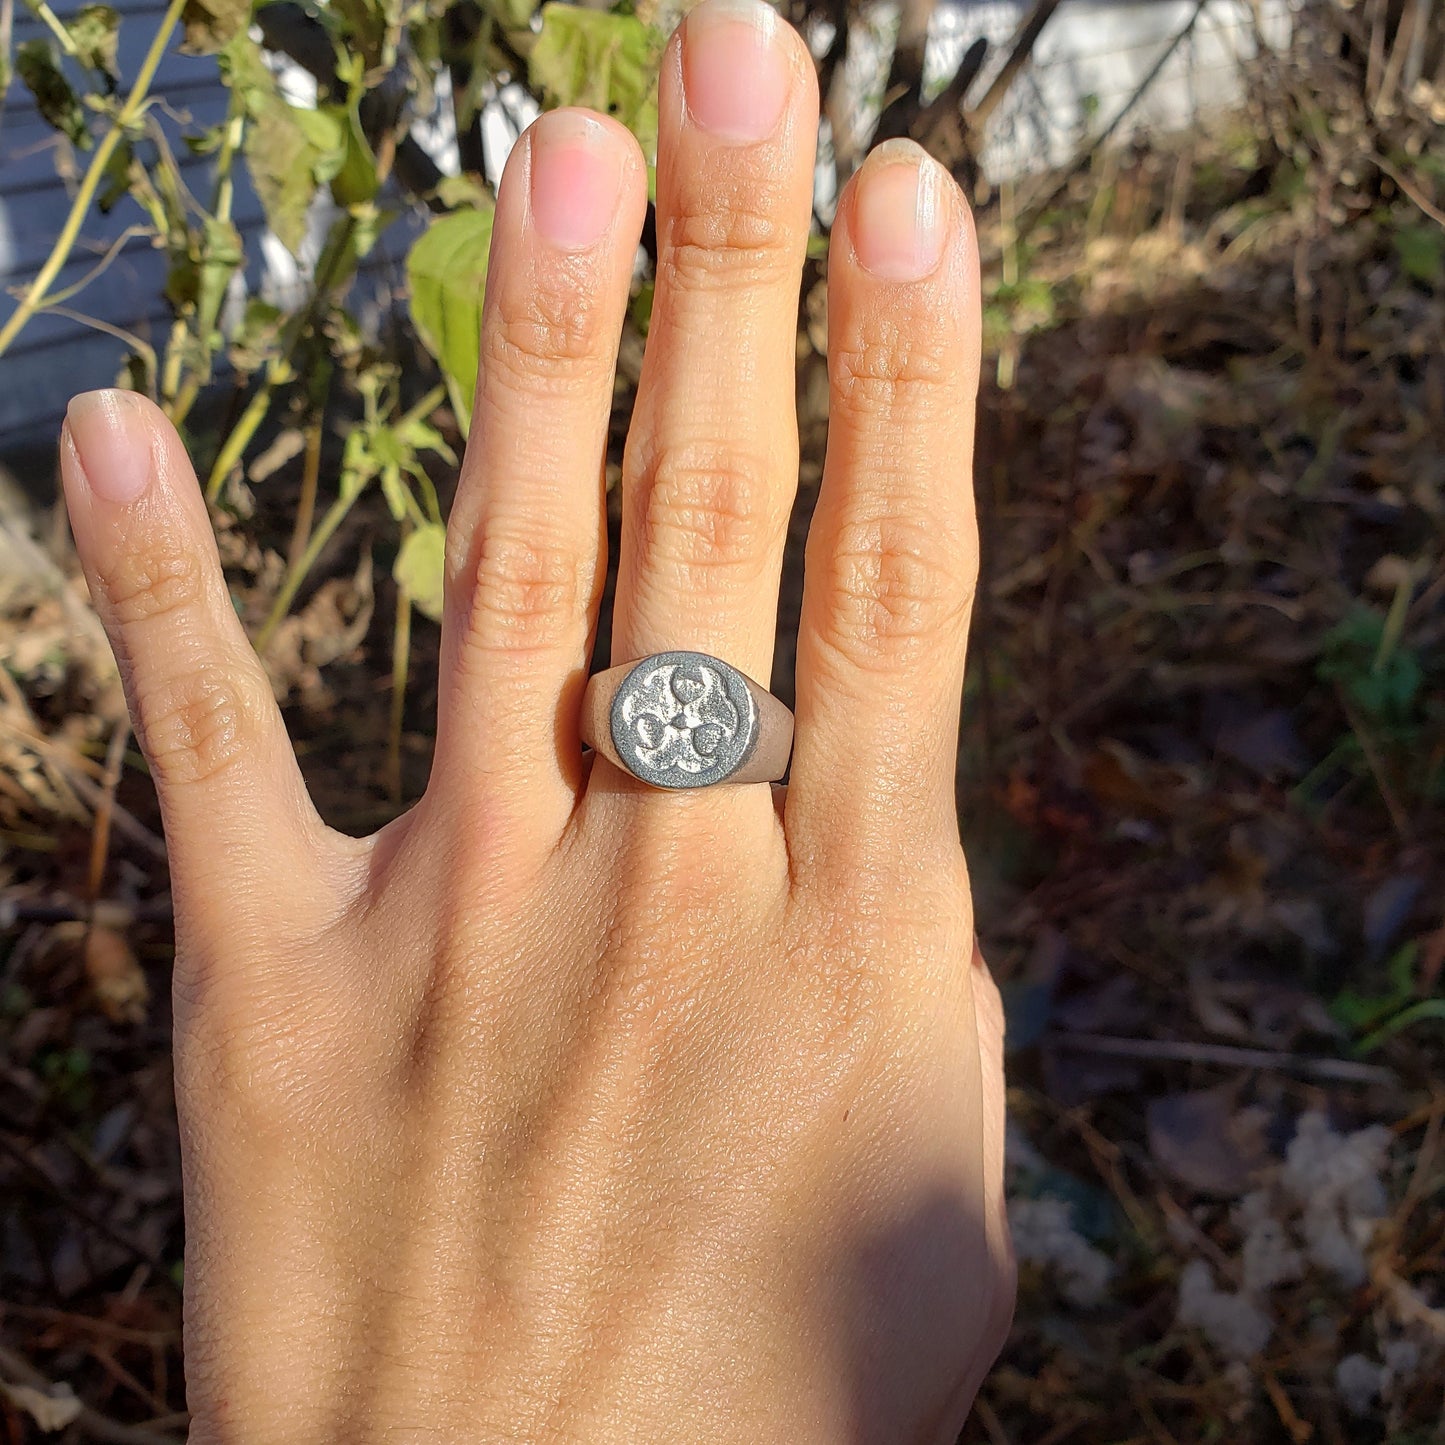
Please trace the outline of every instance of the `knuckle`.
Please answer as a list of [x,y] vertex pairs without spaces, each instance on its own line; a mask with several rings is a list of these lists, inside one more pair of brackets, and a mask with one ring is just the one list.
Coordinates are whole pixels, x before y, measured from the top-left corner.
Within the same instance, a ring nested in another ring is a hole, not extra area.
[[957,406],[956,383],[958,368],[950,364],[944,349],[929,337],[929,325],[914,327],[890,325],[879,334],[859,336],[829,352],[836,403],[840,408],[868,415],[886,415],[903,412],[914,415]]
[[785,518],[778,516],[770,467],[763,460],[723,446],[703,445],[662,450],[649,459],[632,480],[638,505],[641,550],[651,563],[670,564],[685,573],[704,575],[728,569],[740,573],[742,581],[754,579],[768,563]]
[[207,575],[201,556],[192,549],[152,544],[131,549],[127,548],[99,572],[98,583],[114,623],[121,627],[173,616],[197,605],[204,597]]
[[687,290],[752,286],[781,277],[794,262],[793,228],[782,219],[783,203],[776,184],[756,183],[735,188],[712,186],[696,197],[686,197],[666,232],[666,243],[659,263],[667,278]]
[[149,683],[140,675],[132,673],[136,726],[154,775],[159,783],[188,785],[215,781],[254,751],[265,713],[274,703],[263,682],[246,671],[212,664],[178,677]]
[[467,646],[485,653],[500,652],[523,654],[555,646],[586,620],[579,558],[572,550],[495,530],[485,530],[475,553],[468,611]]
[[938,529],[896,517],[844,523],[829,558],[831,606],[825,623],[824,638],[856,668],[890,668],[901,653],[925,653],[962,635],[973,595],[972,569],[964,563],[964,551]]
[[579,374],[602,369],[608,360],[599,313],[599,298],[572,287],[541,283],[516,291],[502,289],[483,326],[482,345],[483,387],[534,392],[552,385],[569,390],[576,386]]

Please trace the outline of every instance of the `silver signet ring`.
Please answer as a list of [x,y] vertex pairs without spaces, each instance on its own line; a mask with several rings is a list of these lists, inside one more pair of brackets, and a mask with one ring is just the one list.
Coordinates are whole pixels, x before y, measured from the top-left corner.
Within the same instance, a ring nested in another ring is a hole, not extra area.
[[582,700],[581,733],[583,741],[647,785],[672,790],[779,780],[786,772],[792,744],[793,716],[784,703],[730,664],[703,652],[666,651],[592,675]]

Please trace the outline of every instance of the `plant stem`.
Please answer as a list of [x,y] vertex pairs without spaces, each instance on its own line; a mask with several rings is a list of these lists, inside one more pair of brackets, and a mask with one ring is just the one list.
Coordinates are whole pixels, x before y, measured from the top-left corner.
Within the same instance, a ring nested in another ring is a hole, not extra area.
[[410,593],[398,583],[392,657],[392,681],[386,769],[388,790],[393,802],[399,805],[402,796],[401,745],[406,691],[408,679],[412,605]]
[[336,271],[350,244],[356,225],[356,218],[348,213],[336,225],[315,270],[311,295],[306,306],[292,313],[280,338],[277,351],[268,364],[264,380],[217,456],[208,478],[205,490],[206,501],[214,504],[227,477],[242,458],[246,449],[269,409],[272,394],[277,386],[291,380],[294,374],[290,364],[292,351],[310,324],[325,294],[336,279]]
[[1383,673],[1398,646],[1404,628],[1415,583],[1414,574],[1407,574],[1399,579],[1381,634],[1375,657],[1372,662],[1371,673],[1377,677]]
[[241,459],[246,449],[268,412],[273,391],[281,380],[289,377],[289,367],[279,358],[268,369],[263,383],[252,397],[240,419],[225,441],[212,468],[206,487],[206,501],[215,502],[225,479]]
[[45,0],[25,0],[27,7],[52,33],[66,54],[74,58],[78,53],[78,48],[69,33]]
[[187,0],[171,0],[141,66],[130,94],[94,153],[57,240],[42,268],[0,332],[0,357],[8,350],[15,338],[43,303],[51,285],[68,260],[111,157],[122,138],[140,113],[163,54]]
[[350,494],[343,494],[328,509],[295,566],[291,567],[266,619],[255,640],[255,649],[263,654],[277,628],[286,616],[299,588],[321,552],[357,500],[366,491],[364,486]]
[[288,568],[295,568],[304,554],[311,532],[315,512],[323,435],[322,415],[318,414],[309,424],[306,433],[301,486],[288,554]]
[[[166,378],[162,393],[171,422],[179,428],[188,415],[202,387],[212,376],[211,360],[219,310],[224,298],[224,290],[195,312],[195,334],[205,364],[191,368],[182,383],[181,370],[185,355],[186,322],[182,319],[176,322],[168,349]],[[230,223],[234,196],[233,160],[244,134],[245,115],[240,96],[233,90],[228,106],[228,116],[217,161],[217,177],[213,218],[223,224]]]
[[169,409],[169,419],[178,429],[182,426],[199,394],[201,383],[199,373],[192,373],[180,388],[175,401]]

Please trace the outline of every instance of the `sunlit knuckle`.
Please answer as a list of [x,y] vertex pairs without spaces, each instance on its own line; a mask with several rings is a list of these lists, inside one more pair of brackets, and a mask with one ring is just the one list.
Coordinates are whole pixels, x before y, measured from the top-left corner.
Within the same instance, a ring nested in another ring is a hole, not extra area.
[[101,568],[98,577],[100,591],[115,624],[122,627],[174,616],[197,605],[205,595],[206,573],[203,561],[198,552],[179,547],[155,543],[124,549],[112,561]]
[[504,292],[495,303],[482,328],[483,386],[534,391],[552,384],[570,388],[577,384],[579,374],[601,369],[605,362],[598,299],[582,290],[542,285],[517,295]]
[[551,647],[583,622],[584,604],[580,559],[574,551],[559,545],[495,530],[486,530],[477,547],[470,580],[468,646],[485,653],[501,652],[523,653]]
[[831,605],[826,637],[855,666],[889,666],[901,652],[923,652],[954,640],[966,621],[972,594],[972,578],[959,549],[940,529],[895,517],[845,523],[840,530],[829,557]]
[[836,403],[840,408],[868,414],[908,413],[915,416],[957,407],[956,371],[941,348],[926,335],[927,327],[890,326],[874,334],[856,337],[832,350],[829,357]]
[[770,466],[761,458],[718,445],[662,450],[650,460],[635,479],[642,549],[652,562],[668,563],[690,572],[709,573],[720,569],[739,570],[751,574],[765,566],[783,521],[778,517]]
[[753,285],[780,277],[795,262],[792,227],[781,217],[781,200],[769,186],[740,187],[736,193],[721,187],[693,205],[685,205],[670,223],[660,265],[665,275],[684,288],[697,289],[720,284],[728,286]]
[[137,728],[154,775],[163,783],[191,785],[215,781],[255,752],[266,711],[275,704],[267,686],[247,670],[227,666],[217,660],[174,677],[149,680],[142,672],[134,674],[134,706]]

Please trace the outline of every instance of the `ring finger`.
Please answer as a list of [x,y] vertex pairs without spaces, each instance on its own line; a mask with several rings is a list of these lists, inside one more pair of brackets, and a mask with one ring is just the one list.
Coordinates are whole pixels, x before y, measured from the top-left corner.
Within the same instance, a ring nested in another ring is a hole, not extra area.
[[623,469],[623,522],[613,637],[615,663],[679,646],[713,652],[766,684],[771,667],[779,573],[798,464],[794,390],[795,336],[799,287],[810,222],[818,98],[812,63],[799,37],[759,0],[707,0],[686,19],[664,58],[660,88],[657,285],[646,353]]

